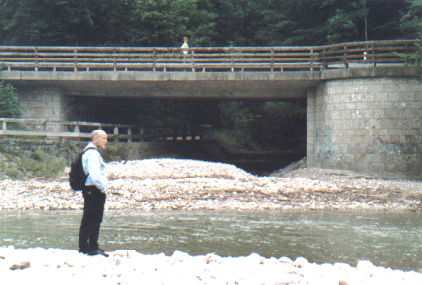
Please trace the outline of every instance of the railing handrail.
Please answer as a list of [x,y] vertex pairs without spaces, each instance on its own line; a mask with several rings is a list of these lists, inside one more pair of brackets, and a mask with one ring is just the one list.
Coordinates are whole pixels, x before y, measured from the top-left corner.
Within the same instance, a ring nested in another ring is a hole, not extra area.
[[[100,129],[107,128],[112,129],[112,133],[108,133],[109,138],[117,142],[123,140],[131,142],[136,139],[140,141],[162,139],[160,140],[185,140],[189,137],[190,140],[203,139],[211,128],[211,125],[198,125],[194,126],[189,130],[185,127],[177,127],[173,125],[154,126],[151,129],[157,130],[156,134],[150,135],[148,131],[148,127],[144,127],[140,125],[120,124],[114,124],[94,122],[74,121],[66,121],[50,120],[34,118],[0,118],[0,136],[35,137],[62,138],[88,139],[93,128]],[[35,127],[35,129],[15,130],[7,130],[7,123],[14,123],[27,124]],[[65,126],[73,126],[73,131],[65,131],[61,129]],[[89,132],[81,132],[80,127],[87,127],[92,130]],[[140,133],[132,133],[137,129]],[[121,129],[127,129],[123,134]],[[54,127],[52,130],[47,127]]]
[[347,68],[352,63],[385,64],[396,63],[403,64],[406,59],[398,55],[409,53],[414,50],[416,40],[394,40],[392,41],[379,41],[355,42],[320,46],[264,47],[196,47],[189,48],[188,53],[184,54],[182,48],[148,47],[72,47],[0,46],[0,60],[8,70],[61,71],[88,71],[99,70],[126,71],[144,69],[155,71],[159,69],[168,70],[184,68],[192,68],[192,70],[213,71],[228,68],[232,71],[236,69],[249,70],[271,68],[271,70],[289,68],[293,69],[314,68],[339,68],[338,64],[342,64]]

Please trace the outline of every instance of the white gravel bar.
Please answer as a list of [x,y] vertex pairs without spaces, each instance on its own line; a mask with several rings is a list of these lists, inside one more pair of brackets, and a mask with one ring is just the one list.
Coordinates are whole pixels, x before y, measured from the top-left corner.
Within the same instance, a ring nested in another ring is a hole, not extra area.
[[244,257],[221,257],[212,253],[202,256],[192,256],[176,250],[172,256],[167,256],[163,254],[151,255],[146,255],[133,251],[119,251],[109,252],[110,257],[84,255],[74,250],[46,249],[37,248],[21,250],[9,247],[0,249],[0,277],[2,284],[80,284],[181,284],[309,284],[332,285],[362,285],[366,284],[379,285],[422,284],[422,274],[413,271],[406,272],[374,266],[370,261],[359,261],[356,268],[344,263],[326,264],[309,263],[305,258],[300,257],[293,261],[287,257],[275,258],[265,258],[254,253]]

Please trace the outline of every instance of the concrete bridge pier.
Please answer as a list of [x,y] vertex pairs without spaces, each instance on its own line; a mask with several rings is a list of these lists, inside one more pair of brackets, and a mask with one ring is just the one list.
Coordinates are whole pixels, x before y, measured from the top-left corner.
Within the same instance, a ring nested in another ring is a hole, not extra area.
[[422,179],[422,83],[416,78],[354,78],[328,80],[320,83],[314,88],[307,90],[308,104],[308,143],[307,148],[308,166],[335,169],[352,170],[376,175],[384,178],[405,179]]
[[[68,117],[68,112],[67,97],[61,88],[57,87],[35,86],[20,86],[16,88],[16,92],[18,95],[20,106],[23,112],[23,118],[28,118],[43,119],[47,121],[67,121]],[[59,131],[58,126],[56,123],[55,125],[46,126],[48,131]]]

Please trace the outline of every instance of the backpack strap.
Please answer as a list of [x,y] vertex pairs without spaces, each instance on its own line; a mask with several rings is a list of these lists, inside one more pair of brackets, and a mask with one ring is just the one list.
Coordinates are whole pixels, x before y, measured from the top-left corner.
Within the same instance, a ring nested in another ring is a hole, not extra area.
[[[82,171],[83,169],[83,162],[82,157],[84,153],[90,149],[94,149],[98,151],[96,152],[99,152],[97,148],[93,147],[88,147],[85,149],[84,150],[81,155]],[[88,173],[86,176],[87,176],[90,174]]]
[[85,149],[84,150],[82,154],[84,154],[87,150],[92,149],[94,149],[98,151],[99,152],[97,148],[93,147],[88,147]]

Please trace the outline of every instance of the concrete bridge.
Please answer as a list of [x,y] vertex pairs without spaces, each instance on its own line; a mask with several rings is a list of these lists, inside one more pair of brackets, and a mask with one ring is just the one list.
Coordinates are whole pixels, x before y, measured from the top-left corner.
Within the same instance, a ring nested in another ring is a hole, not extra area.
[[414,68],[405,65],[405,59],[397,54],[405,54],[414,51],[414,41],[374,41],[313,47],[193,48],[186,50],[175,48],[53,47],[0,47],[0,62],[5,62],[0,77],[16,87],[27,117],[67,121],[68,100],[74,96],[87,96],[152,98],[260,99],[275,100],[305,99],[308,103],[307,153],[309,166],[354,170],[394,178],[422,179],[422,85]]

